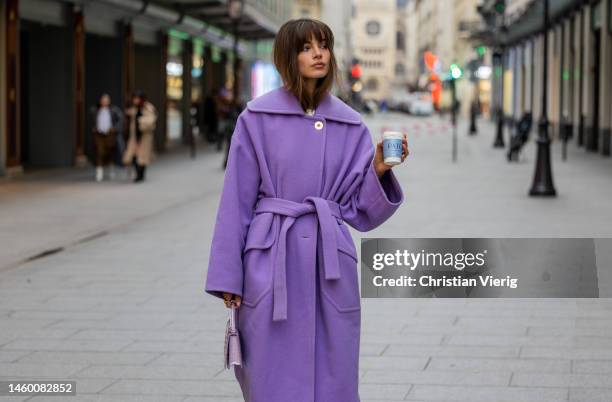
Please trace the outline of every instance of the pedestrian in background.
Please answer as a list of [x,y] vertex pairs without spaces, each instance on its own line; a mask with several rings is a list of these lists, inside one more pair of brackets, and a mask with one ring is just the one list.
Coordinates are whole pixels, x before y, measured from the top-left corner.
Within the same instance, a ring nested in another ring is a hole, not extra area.
[[231,102],[230,109],[228,115],[228,127],[226,128],[226,132],[228,136],[227,140],[226,138],[227,145],[225,149],[225,155],[223,163],[223,168],[226,169],[229,154],[229,150],[232,136],[234,131],[237,120],[240,114],[244,109],[244,105],[239,96],[235,102]]
[[[371,134],[359,113],[331,94],[330,89],[337,80],[338,68],[333,52],[334,35],[325,23],[312,19],[289,20],[281,26],[275,38],[273,58],[284,85],[250,101],[237,120],[232,138],[210,251],[205,292],[237,306],[237,323],[242,349],[242,366],[233,366],[245,400],[251,402],[358,402],[359,356],[361,313],[356,250],[347,224],[364,233],[378,227],[392,216],[404,200],[403,191],[390,165],[384,163],[382,139],[373,147]],[[407,141],[403,137],[401,163],[408,154]]]
[[203,117],[207,139],[211,142],[218,141],[218,120],[217,101],[216,96],[217,98],[218,88],[214,88],[211,94],[207,94],[204,103]]
[[121,136],[122,131],[123,117],[122,113],[119,107],[111,103],[111,97],[107,94],[102,94],[97,105],[93,106],[91,110],[91,123],[94,140],[96,173],[96,181],[99,182],[103,180],[104,176],[104,167],[110,166],[110,178],[112,179],[114,175],[113,166],[111,165],[113,153],[116,148],[117,138]]
[[148,101],[145,94],[141,91],[135,91],[132,97],[132,105],[125,111],[129,119],[129,137],[126,150],[124,154],[123,160],[126,165],[131,163],[134,167],[135,171],[134,183],[144,181],[146,168],[150,163],[153,157],[153,151],[154,131],[156,126],[157,114],[155,107]]
[[216,106],[218,122],[217,150],[222,150],[229,136],[228,130],[230,121],[231,103],[231,93],[224,87],[219,90],[216,96]]

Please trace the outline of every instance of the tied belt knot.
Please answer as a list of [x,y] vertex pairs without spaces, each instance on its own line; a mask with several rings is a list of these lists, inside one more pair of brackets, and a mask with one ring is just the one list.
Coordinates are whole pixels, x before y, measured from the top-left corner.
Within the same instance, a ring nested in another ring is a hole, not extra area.
[[326,280],[334,280],[340,278],[336,230],[336,218],[342,219],[342,217],[338,203],[319,197],[309,196],[301,203],[280,198],[266,197],[259,200],[255,210],[256,214],[267,212],[287,216],[281,227],[273,262],[273,321],[287,320],[287,294],[286,271],[286,257],[287,233],[297,218],[310,213],[316,214],[322,241],[317,243],[317,248],[322,246],[323,264]]

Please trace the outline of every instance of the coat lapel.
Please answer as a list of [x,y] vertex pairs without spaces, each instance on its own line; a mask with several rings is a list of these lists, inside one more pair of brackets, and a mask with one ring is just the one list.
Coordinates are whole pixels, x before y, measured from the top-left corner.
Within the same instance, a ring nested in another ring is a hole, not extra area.
[[[285,88],[281,86],[258,97],[248,102],[247,103],[247,109],[254,112],[304,116],[306,115],[296,97]],[[361,118],[360,114],[347,105],[333,94],[328,93],[315,110],[316,114],[322,116],[328,120],[332,120],[344,123],[357,125],[361,123]]]

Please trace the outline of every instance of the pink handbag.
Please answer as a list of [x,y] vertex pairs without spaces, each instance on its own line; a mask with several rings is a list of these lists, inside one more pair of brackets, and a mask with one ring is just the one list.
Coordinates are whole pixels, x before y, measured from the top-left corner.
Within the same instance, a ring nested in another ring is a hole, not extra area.
[[236,327],[236,308],[235,301],[232,299],[229,317],[226,327],[224,353],[224,360],[225,368],[228,369],[233,366],[242,366],[242,361],[241,344],[238,330]]

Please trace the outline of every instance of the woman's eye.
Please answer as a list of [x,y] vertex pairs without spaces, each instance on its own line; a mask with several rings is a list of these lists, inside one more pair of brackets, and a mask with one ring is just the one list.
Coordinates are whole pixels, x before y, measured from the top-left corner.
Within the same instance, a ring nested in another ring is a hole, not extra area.
[[308,52],[310,49],[310,47],[308,46],[304,46],[302,50],[303,51]]

